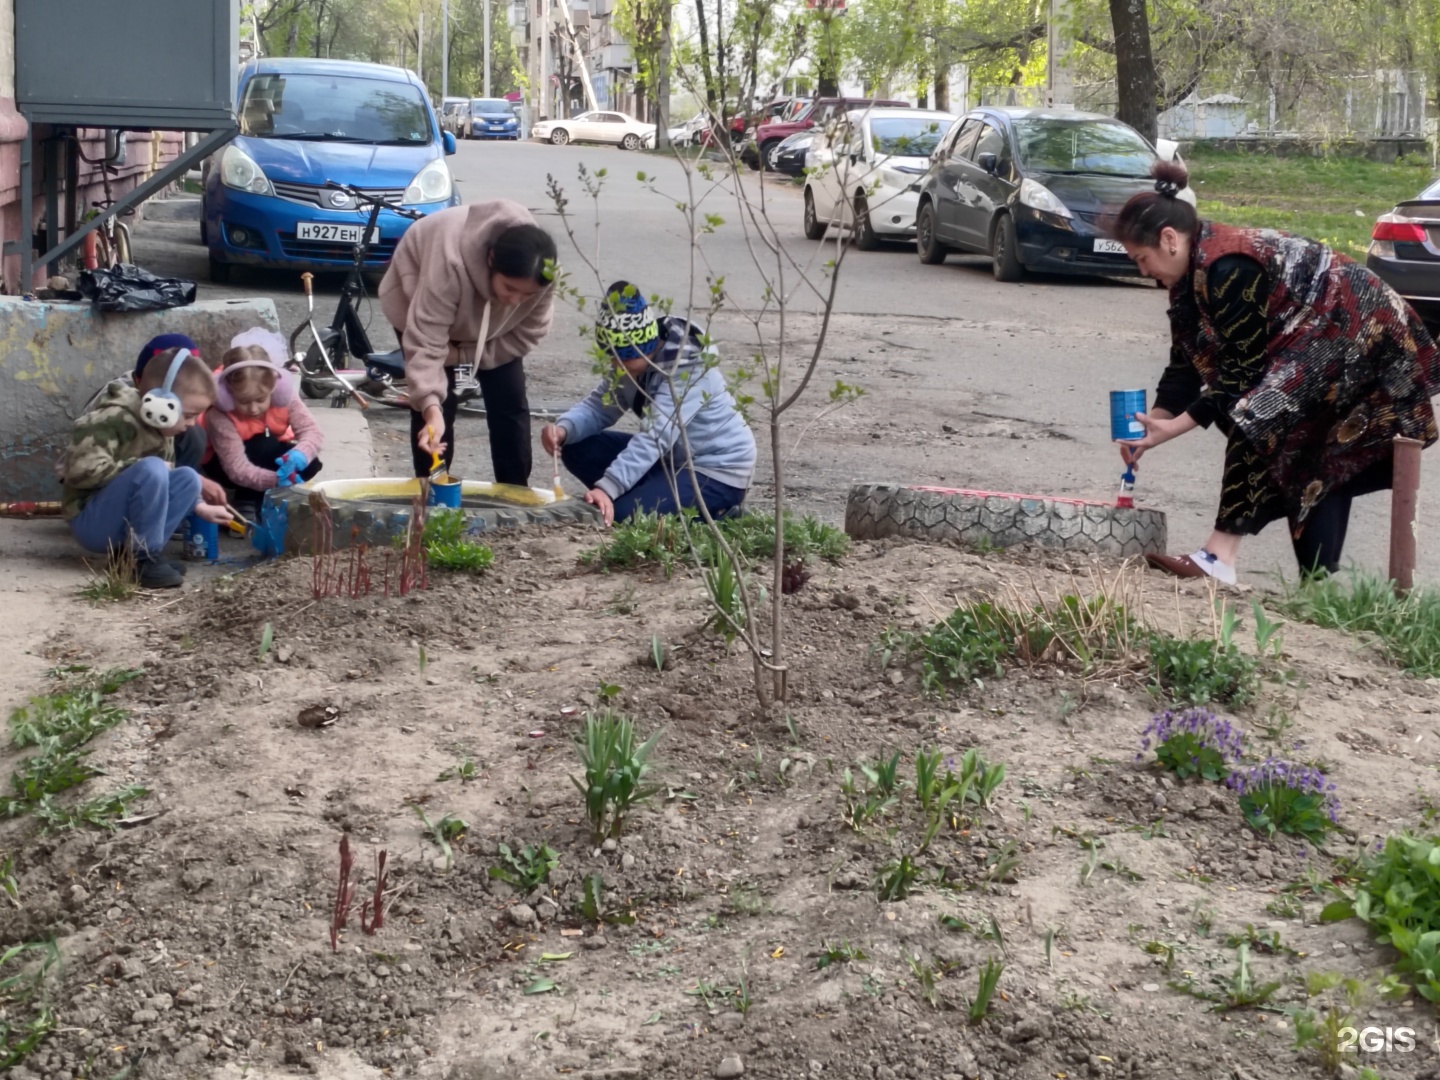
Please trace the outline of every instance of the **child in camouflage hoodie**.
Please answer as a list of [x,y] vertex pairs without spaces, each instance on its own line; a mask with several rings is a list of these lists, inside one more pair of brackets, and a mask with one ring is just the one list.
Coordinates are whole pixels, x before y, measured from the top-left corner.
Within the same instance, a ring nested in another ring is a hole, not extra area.
[[183,360],[170,387],[180,402],[179,417],[171,427],[153,428],[141,414],[144,394],[162,387],[179,349],[168,349],[149,358],[135,381],[123,378],[110,382],[90,409],[75,422],[72,440],[59,469],[64,487],[63,512],[76,539],[89,551],[129,552],[136,561],[141,587],[168,588],[180,586],[184,568],[160,557],[165,543],[189,513],[222,524],[230,520],[228,509],[201,501],[201,477],[192,467],[173,467],[175,437],[186,432],[215,400],[214,377],[196,355]]

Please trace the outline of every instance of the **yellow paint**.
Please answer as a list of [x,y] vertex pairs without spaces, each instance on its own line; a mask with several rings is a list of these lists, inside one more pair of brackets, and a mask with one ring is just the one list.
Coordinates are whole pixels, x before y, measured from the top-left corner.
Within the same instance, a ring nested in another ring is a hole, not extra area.
[[[414,498],[420,495],[421,481],[417,478],[370,478],[350,480],[335,480],[305,485],[306,490],[321,493],[328,499],[336,501],[359,500],[378,498]],[[551,505],[559,501],[553,491],[481,481],[461,481],[462,497],[486,497],[526,507]]]

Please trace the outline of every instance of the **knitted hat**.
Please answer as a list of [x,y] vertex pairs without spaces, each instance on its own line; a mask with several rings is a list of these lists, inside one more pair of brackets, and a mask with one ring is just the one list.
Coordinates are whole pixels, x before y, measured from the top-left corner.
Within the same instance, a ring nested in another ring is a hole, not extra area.
[[156,354],[174,348],[183,348],[198,356],[200,351],[196,343],[190,337],[180,334],[164,334],[151,339],[141,350],[133,374],[137,382],[140,378],[147,361]]
[[652,355],[660,341],[659,324],[643,295],[634,284],[621,280],[611,285],[600,307],[596,322],[596,336],[600,347],[621,360],[636,359]]

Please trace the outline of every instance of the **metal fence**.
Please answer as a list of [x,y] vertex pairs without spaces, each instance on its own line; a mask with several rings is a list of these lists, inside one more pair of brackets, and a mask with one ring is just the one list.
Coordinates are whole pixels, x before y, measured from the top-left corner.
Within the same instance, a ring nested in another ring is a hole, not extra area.
[[[1273,86],[1257,72],[1241,72],[1230,78],[1211,78],[1159,116],[1158,136],[1173,139],[1246,137],[1372,138],[1405,136],[1424,137],[1427,129],[1427,81],[1422,71],[1392,69],[1331,77],[1299,85]],[[1080,110],[1113,115],[1118,105],[1113,81],[1075,83],[1073,105]],[[1044,86],[1001,86],[980,89],[979,104],[1036,107],[1044,106]]]

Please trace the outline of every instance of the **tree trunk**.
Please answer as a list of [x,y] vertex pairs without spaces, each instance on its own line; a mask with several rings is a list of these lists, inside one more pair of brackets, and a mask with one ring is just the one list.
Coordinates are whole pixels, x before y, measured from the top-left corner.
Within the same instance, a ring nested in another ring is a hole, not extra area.
[[300,28],[300,19],[298,11],[292,17],[287,29],[285,48],[282,56],[294,56],[297,50]]
[[655,95],[656,133],[655,149],[665,150],[671,146],[668,131],[670,120],[670,72],[672,48],[671,34],[673,10],[673,0],[660,0],[661,12],[660,45]]
[[321,58],[323,20],[325,13],[325,0],[320,0],[317,6],[315,19],[314,38],[314,58]]
[[1153,143],[1157,137],[1156,75],[1151,46],[1146,0],[1109,0],[1115,44],[1118,102],[1117,117]]
[[942,56],[938,61],[935,68],[933,89],[934,99],[934,108],[938,111],[950,111],[949,63],[947,58]]
[[816,67],[817,97],[833,97],[839,95],[839,72],[834,47],[831,28],[833,13],[827,10],[821,15],[823,29],[820,53]]
[[705,86],[705,95],[707,111],[713,114],[717,107],[717,96],[710,52],[708,24],[703,0],[695,0],[698,33],[700,41],[700,60],[702,75]]

